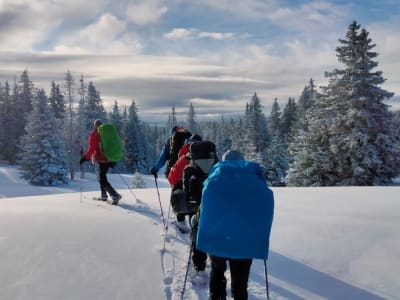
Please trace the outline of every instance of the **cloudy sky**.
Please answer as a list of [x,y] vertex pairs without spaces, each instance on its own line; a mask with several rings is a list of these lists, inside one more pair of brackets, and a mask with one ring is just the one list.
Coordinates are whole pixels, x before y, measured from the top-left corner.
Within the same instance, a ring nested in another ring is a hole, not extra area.
[[23,70],[27,69],[35,86],[48,90],[52,79],[61,85],[65,72],[70,69],[78,86],[81,73],[87,82],[93,81],[108,109],[117,99],[120,106],[129,105],[135,98],[142,120],[164,120],[174,104],[177,111],[186,113],[191,101],[198,116],[228,115],[243,111],[246,103],[256,91],[268,115],[273,98],[277,97],[282,108],[290,97],[298,98],[308,79],[313,78],[318,86],[325,84],[324,72],[340,66],[336,58],[335,48],[339,45],[337,40],[344,37],[348,25],[355,20],[368,30],[372,39],[377,45],[379,67],[387,81],[383,87],[399,96],[400,89],[400,0],[307,1],[299,0],[166,0],[0,0],[0,82],[8,81],[12,83],[15,76],[19,77]]

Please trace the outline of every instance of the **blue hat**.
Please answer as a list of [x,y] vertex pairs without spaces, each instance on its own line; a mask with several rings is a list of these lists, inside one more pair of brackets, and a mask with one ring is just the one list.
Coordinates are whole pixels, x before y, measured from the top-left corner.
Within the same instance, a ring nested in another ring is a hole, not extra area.
[[228,160],[244,160],[244,158],[240,151],[236,150],[228,150],[222,155],[222,159],[223,161]]

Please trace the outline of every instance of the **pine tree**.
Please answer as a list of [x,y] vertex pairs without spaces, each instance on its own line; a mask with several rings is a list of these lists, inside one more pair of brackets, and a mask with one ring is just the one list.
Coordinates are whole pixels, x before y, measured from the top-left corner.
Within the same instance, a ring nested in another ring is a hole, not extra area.
[[61,92],[59,85],[56,85],[54,81],[52,81],[51,85],[50,94],[48,98],[50,106],[55,114],[56,118],[60,119],[64,119],[66,116],[66,109],[64,100],[64,96]]
[[21,167],[23,178],[29,182],[36,185],[55,185],[67,182],[67,170],[65,162],[66,158],[65,147],[62,139],[60,138],[61,134],[60,122],[55,117],[53,112],[49,106],[47,98],[44,91],[40,90],[36,95],[32,110],[28,116],[28,121],[25,129],[26,133],[21,139],[21,151],[19,163]]
[[280,186],[283,184],[288,168],[288,162],[286,150],[284,144],[283,138],[280,130],[276,130],[274,134],[265,154],[266,157],[264,158],[265,164],[265,171],[267,179],[272,186]]
[[109,119],[111,124],[112,124],[117,128],[118,132],[122,132],[123,128],[123,116],[121,115],[117,100],[115,100],[112,110],[109,115]]
[[194,107],[192,103],[190,103],[189,110],[187,115],[186,124],[186,129],[195,134],[203,135],[202,134],[201,129],[197,121],[196,120],[196,115]]
[[378,53],[370,51],[376,46],[371,41],[365,28],[360,31],[360,25],[354,22],[349,26],[345,39],[339,39],[340,46],[336,49],[338,60],[344,65],[344,69],[337,69],[325,75],[329,78],[328,86],[323,88],[323,93],[318,97],[314,107],[308,115],[309,127],[303,144],[298,145],[299,149],[289,172],[292,182],[298,181],[297,177],[308,176],[309,180],[306,185],[373,185],[390,183],[393,177],[400,173],[400,153],[393,128],[393,115],[382,101],[394,95],[378,87],[386,80],[382,77],[382,71],[372,71],[378,65],[375,59]]
[[175,106],[172,106],[171,113],[169,115],[167,126],[168,129],[174,128],[173,127],[178,125],[177,119],[176,116]]
[[297,105],[294,98],[289,98],[289,99],[282,113],[281,120],[281,132],[284,139],[284,142],[287,149],[287,145],[293,140],[293,132],[298,119],[297,110]]
[[124,162],[127,170],[131,172],[144,172],[148,170],[149,164],[147,158],[146,142],[144,139],[141,123],[138,116],[138,110],[136,104],[133,99],[131,105],[129,108],[126,125],[124,133],[125,141],[125,149]]
[[277,97],[276,99],[275,97],[274,101],[268,121],[268,125],[269,135],[273,137],[274,136],[276,135],[278,131],[281,132],[280,123],[281,125],[281,112]]
[[15,102],[14,101],[15,109],[14,107],[15,119],[19,121],[15,123],[15,135],[16,133],[15,139],[18,141],[22,135],[26,134],[25,133],[24,129],[27,121],[26,118],[27,115],[32,109],[34,86],[32,82],[29,77],[28,71],[24,70],[22,74],[14,92]]
[[[262,111],[261,103],[256,93],[255,93],[251,99],[250,103],[246,103],[246,107],[244,121],[242,125],[243,130],[244,134],[243,139],[238,142],[243,143],[244,138],[246,139],[246,143],[241,147],[248,148],[241,151],[248,157],[256,157],[258,158],[263,157],[270,139],[268,131],[267,121]],[[264,162],[259,163],[264,166]]]

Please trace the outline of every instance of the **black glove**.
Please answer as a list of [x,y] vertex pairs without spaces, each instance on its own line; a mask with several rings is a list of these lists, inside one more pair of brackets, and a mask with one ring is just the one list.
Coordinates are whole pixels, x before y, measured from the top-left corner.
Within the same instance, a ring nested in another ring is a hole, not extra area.
[[158,171],[154,165],[150,170],[150,172],[156,179],[158,175],[158,173],[157,175]]
[[88,161],[88,158],[87,160],[85,156],[82,156],[79,162],[81,166],[83,163],[83,162]]

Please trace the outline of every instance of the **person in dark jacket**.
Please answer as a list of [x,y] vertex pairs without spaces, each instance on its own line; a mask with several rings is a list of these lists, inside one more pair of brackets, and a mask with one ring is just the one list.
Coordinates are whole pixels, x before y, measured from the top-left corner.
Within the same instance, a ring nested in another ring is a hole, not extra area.
[[101,194],[100,199],[107,202],[107,193],[110,194],[114,204],[118,204],[118,202],[121,198],[121,195],[116,192],[116,191],[109,182],[107,178],[107,174],[108,170],[114,166],[116,162],[109,162],[106,158],[101,149],[101,144],[100,135],[98,131],[99,126],[102,125],[101,120],[97,119],[94,122],[94,126],[92,131],[90,132],[88,140],[88,148],[86,152],[80,160],[80,164],[84,163],[83,162],[91,160],[94,164],[96,173],[100,186]]
[[[177,126],[173,126],[175,127],[171,128],[170,135],[163,146],[160,153],[157,161],[153,167],[151,167],[150,172],[153,176],[157,177],[158,175],[158,171],[163,167],[164,167],[169,160],[170,158],[170,148],[171,138],[176,131],[182,127]],[[165,175],[168,177],[168,174]]]

